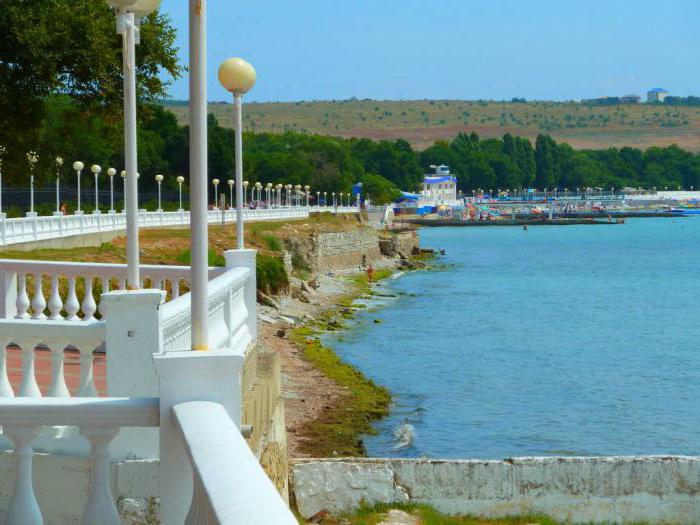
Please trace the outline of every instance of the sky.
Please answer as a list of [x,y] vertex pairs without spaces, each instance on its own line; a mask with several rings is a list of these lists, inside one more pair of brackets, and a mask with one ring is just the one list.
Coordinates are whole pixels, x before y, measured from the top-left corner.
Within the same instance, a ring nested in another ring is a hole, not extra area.
[[[257,69],[258,81],[245,100],[258,102],[361,98],[386,99],[483,99],[508,100],[514,97],[544,100],[567,100],[644,93],[651,87],[662,87],[677,95],[700,95],[700,32],[700,2],[696,0],[519,0],[208,0],[208,52],[209,68],[208,97],[210,101],[230,100],[217,81],[218,64],[230,56],[244,57]],[[177,32],[182,63],[188,63],[188,0],[163,0],[161,9],[170,15]],[[170,90],[172,98],[188,99],[188,79],[176,80]]]

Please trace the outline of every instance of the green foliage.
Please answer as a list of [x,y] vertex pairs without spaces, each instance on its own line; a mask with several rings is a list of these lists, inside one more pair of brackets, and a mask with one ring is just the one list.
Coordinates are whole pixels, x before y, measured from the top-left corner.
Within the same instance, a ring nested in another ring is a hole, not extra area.
[[256,260],[257,284],[258,289],[268,294],[276,295],[287,290],[289,286],[288,276],[285,270],[283,260],[279,257],[258,254]]
[[278,238],[271,234],[263,234],[263,240],[268,249],[272,251],[278,252],[282,252],[282,246],[281,242]]
[[[122,148],[119,141],[122,109],[122,52],[121,37],[115,33],[115,17],[106,2],[90,0],[4,0],[0,13],[0,107],[3,123],[0,127],[0,143],[7,146],[6,173],[26,174],[25,152],[35,149],[40,155],[37,173],[40,180],[54,173],[53,159],[57,155],[65,156],[67,164],[78,158],[88,162],[104,162]],[[184,69],[178,64],[174,29],[166,15],[154,13],[143,22],[137,62],[138,95],[141,101],[154,101],[166,94],[169,77],[178,77]]]
[[[224,256],[212,248],[208,249],[208,262],[209,266],[214,267],[225,267],[225,260]],[[191,265],[191,249],[185,249],[179,253],[176,257],[177,262],[183,265],[187,266]]]

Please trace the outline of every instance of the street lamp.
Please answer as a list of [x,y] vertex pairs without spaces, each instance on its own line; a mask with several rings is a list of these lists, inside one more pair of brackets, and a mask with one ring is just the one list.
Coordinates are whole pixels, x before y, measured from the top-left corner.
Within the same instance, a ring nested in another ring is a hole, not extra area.
[[235,155],[236,163],[235,167],[236,193],[237,227],[237,243],[238,249],[244,249],[243,210],[244,199],[243,194],[245,189],[243,183],[243,156],[242,133],[242,96],[254,86],[256,79],[256,73],[251,64],[240,58],[229,58],[221,64],[218,74],[220,82],[225,89],[233,94],[235,115]]
[[214,210],[218,210],[218,186],[220,182],[219,179],[213,179],[212,184],[213,182],[215,198],[214,201]]
[[0,219],[4,219],[6,217],[5,216],[2,211],[2,163],[3,157],[6,152],[6,148],[4,145],[0,145]]
[[258,205],[261,200],[261,197],[262,185],[260,182],[256,182],[255,185],[257,192],[257,199]]
[[161,196],[161,186],[164,179],[164,176],[161,174],[157,174],[155,177],[158,187],[158,207],[157,211],[162,213]]
[[285,186],[286,194],[286,203],[287,207],[291,207],[292,205],[292,191],[293,187],[290,183]]
[[126,170],[121,170],[120,175],[123,181],[123,207],[122,212],[126,212]]
[[334,192],[332,192],[333,207],[337,207],[336,198],[336,193]]
[[115,168],[111,167],[107,169],[107,175],[109,176],[110,182],[110,206],[109,213],[114,213],[114,177],[117,172]]
[[63,165],[63,160],[59,155],[54,159],[56,171],[56,211],[55,215],[61,215],[60,206],[60,172]]
[[127,281],[130,289],[139,289],[141,285],[140,281],[138,228],[137,139],[136,60],[136,45],[140,39],[138,20],[146,16],[158,8],[161,0],[107,0],[108,4],[116,11],[117,33],[122,35],[123,51],[124,132],[125,156],[127,177],[124,179],[127,190],[125,198],[127,230]]
[[272,183],[267,183],[266,188],[266,207],[270,207],[271,193],[273,187]]
[[233,210],[234,204],[233,194],[234,184],[234,180],[230,179],[227,181],[229,186],[230,192],[230,199],[229,208]]
[[276,196],[277,206],[280,207],[282,206],[282,184],[277,184],[276,187],[276,191],[277,195]]
[[320,205],[320,191],[316,191],[317,195],[316,207],[318,208]]
[[306,205],[307,209],[309,206],[309,193],[310,187],[309,185],[305,185],[304,187],[305,191]]
[[27,159],[30,165],[30,213],[32,217],[34,214],[34,170],[35,166],[39,159],[37,153],[33,151],[27,152]]
[[243,181],[243,187],[242,204],[245,205],[246,205],[247,201],[247,189],[249,185],[249,181],[245,180],[247,181]]
[[328,207],[327,196],[327,192],[324,191],[323,193],[324,195],[324,204],[327,208]]
[[100,214],[98,200],[98,177],[102,170],[101,166],[95,164],[91,166],[91,170],[94,175],[95,183],[95,208],[93,212],[95,214]]
[[179,211],[181,212],[183,211],[182,200],[182,185],[185,179],[183,176],[178,176],[176,179],[179,189]]

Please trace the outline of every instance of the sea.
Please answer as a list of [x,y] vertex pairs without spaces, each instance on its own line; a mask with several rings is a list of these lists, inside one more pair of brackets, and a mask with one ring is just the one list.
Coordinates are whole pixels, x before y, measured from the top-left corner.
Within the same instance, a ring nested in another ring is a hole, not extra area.
[[486,458],[494,459],[518,456],[577,455],[700,454],[700,217],[629,219],[624,225],[538,226],[525,230],[515,227],[465,227],[421,228],[421,246],[445,249],[431,270],[409,272],[384,281],[347,331],[325,335],[325,341],[344,359],[393,393],[391,415],[375,424],[376,434],[362,437],[370,457]]

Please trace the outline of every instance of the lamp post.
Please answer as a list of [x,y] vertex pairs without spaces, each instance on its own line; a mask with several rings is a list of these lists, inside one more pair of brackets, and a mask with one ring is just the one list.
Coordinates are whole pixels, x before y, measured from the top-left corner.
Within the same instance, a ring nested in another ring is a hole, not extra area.
[[98,177],[102,170],[101,166],[95,164],[91,166],[91,171],[94,175],[95,183],[95,207],[93,213],[98,214],[100,213],[98,199]]
[[286,203],[287,207],[291,207],[292,205],[292,193],[293,185],[289,184],[288,183],[285,187],[286,193]]
[[55,215],[62,215],[60,208],[60,172],[63,165],[63,159],[58,155],[54,160],[56,171],[56,210]]
[[310,187],[309,185],[305,185],[304,187],[305,191],[305,195],[306,205],[307,209],[309,206],[309,199]]
[[240,58],[230,58],[221,64],[218,75],[220,82],[225,89],[233,94],[235,114],[235,156],[236,162],[235,169],[237,224],[237,249],[244,249],[243,211],[244,191],[247,186],[243,184],[243,155],[242,132],[242,97],[254,86],[256,79],[255,69],[246,61]]
[[276,194],[275,199],[278,207],[281,207],[282,204],[281,197],[282,184],[277,184],[275,188],[276,190]]
[[176,180],[178,184],[179,194],[179,210],[177,210],[181,212],[183,211],[182,200],[182,185],[184,181],[185,180],[183,176],[177,176]]
[[324,191],[323,193],[324,195],[324,203],[325,207],[328,207],[327,194],[328,193]]
[[4,145],[0,145],[0,219],[4,219],[5,215],[2,211],[2,163],[4,155],[6,152],[6,148]]
[[258,205],[262,199],[262,185],[260,182],[256,182],[255,184],[257,191],[257,199]]
[[34,216],[34,170],[35,166],[39,159],[37,152],[31,151],[26,154],[30,167],[30,212],[31,216]]
[[336,197],[336,193],[334,192],[332,192],[333,207],[337,207]]
[[120,175],[123,181],[123,192],[122,190],[123,198],[123,207],[122,212],[126,212],[126,170],[121,170]]
[[162,213],[161,196],[161,186],[164,179],[164,177],[162,174],[158,174],[154,177],[157,183],[158,189],[158,207],[157,211]]
[[234,205],[233,193],[234,187],[234,182],[233,178],[228,180],[230,198],[229,207],[231,209],[233,209]]
[[127,215],[126,219],[127,227],[127,280],[129,289],[140,289],[139,250],[138,227],[137,138],[136,61],[136,46],[140,38],[138,21],[158,8],[161,0],[107,0],[108,4],[115,9],[117,24],[117,33],[122,35],[123,53],[124,119],[124,135],[126,170],[125,183],[126,187],[125,204]]
[[316,206],[317,208],[320,207],[320,191],[317,191],[317,197]]
[[266,186],[266,207],[270,207],[271,193],[273,186],[270,182]]
[[242,203],[244,207],[247,203],[247,189],[249,185],[249,181],[245,180],[247,181],[243,181],[243,188]]
[[114,177],[117,172],[115,168],[111,167],[107,171],[107,175],[109,176],[110,182],[110,207],[109,212],[110,214],[114,213]]
[[214,200],[214,204],[213,208],[214,210],[218,210],[218,186],[220,182],[219,179],[213,179],[212,184],[213,182],[214,190],[214,196],[215,196]]

